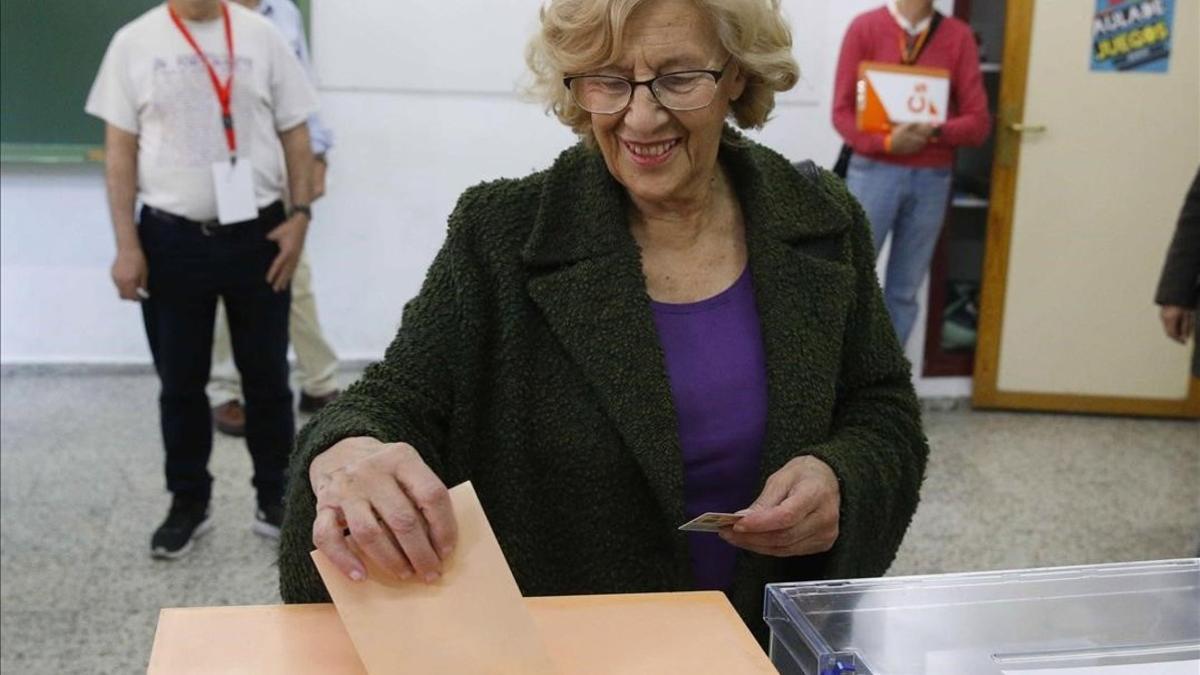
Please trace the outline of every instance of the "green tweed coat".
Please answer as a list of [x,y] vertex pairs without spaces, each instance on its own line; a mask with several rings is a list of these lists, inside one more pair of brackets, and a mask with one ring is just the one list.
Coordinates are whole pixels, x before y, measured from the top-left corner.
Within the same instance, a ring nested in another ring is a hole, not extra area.
[[[450,220],[448,235],[417,297],[405,306],[401,325],[384,358],[302,430],[291,463],[291,482],[280,552],[281,593],[286,602],[325,602],[329,598],[309,558],[314,502],[306,471],[312,457],[346,436],[365,436],[413,444],[448,487],[471,479],[523,594],[527,596],[688,590],[694,585],[684,533],[683,467],[673,403],[637,248],[627,225],[628,199],[597,153],[580,145],[565,151],[549,169],[521,179],[498,180],[466,190]],[[888,570],[916,507],[928,451],[906,361],[889,322],[875,276],[872,244],[863,212],[838,179],[825,172],[816,180],[802,176],[781,156],[730,131],[719,155],[741,203],[767,362],[769,408],[759,482],[799,455],[814,455],[833,467],[842,488],[840,536],[830,553],[782,559],[741,552],[729,598],[760,640],[766,631],[761,616],[764,584],[777,581],[877,576]]]

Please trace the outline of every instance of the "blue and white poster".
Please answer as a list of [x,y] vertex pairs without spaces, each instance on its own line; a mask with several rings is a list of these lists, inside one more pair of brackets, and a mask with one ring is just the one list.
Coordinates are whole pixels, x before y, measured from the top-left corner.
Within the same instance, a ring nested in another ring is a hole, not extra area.
[[1095,72],[1167,72],[1170,58],[1175,0],[1096,0],[1096,9],[1093,17],[1091,70]]

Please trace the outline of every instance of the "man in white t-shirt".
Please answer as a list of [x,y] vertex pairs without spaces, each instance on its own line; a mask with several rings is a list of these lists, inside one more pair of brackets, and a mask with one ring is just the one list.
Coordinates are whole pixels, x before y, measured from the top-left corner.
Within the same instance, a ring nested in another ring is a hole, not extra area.
[[[266,19],[238,5],[217,0],[168,0],[121,28],[111,41],[86,104],[86,111],[106,121],[106,177],[118,251],[111,273],[121,299],[141,302],[145,330],[161,383],[160,406],[167,486],[174,497],[167,518],[151,537],[151,553],[156,557],[179,558],[208,527],[212,477],[206,469],[213,441],[210,409],[206,394],[216,302],[220,296],[227,310],[235,361],[242,375],[246,407],[246,437],[253,463],[258,503],[254,531],[275,538],[282,520],[284,471],[295,431],[287,360],[290,283],[309,227],[312,154],[305,120],[317,109],[315,92],[283,37]],[[290,192],[292,211],[286,214],[281,197]],[[143,205],[135,223],[135,203]]]

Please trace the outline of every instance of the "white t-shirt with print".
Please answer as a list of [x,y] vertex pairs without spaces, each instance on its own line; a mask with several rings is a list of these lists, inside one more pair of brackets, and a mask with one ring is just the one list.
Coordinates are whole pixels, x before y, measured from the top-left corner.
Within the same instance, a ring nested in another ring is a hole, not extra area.
[[[138,136],[138,196],[141,203],[198,221],[215,220],[217,211],[211,164],[229,157],[217,96],[204,64],[174,24],[164,2],[120,29],[110,42],[84,110],[114,126]],[[283,36],[267,19],[234,3],[224,2],[230,15],[236,66],[231,104],[240,162],[247,158],[253,165],[256,202],[260,208],[282,198],[286,190],[286,167],[278,133],[300,125],[317,109],[316,93]],[[229,68],[223,19],[202,22],[184,22],[224,84]]]

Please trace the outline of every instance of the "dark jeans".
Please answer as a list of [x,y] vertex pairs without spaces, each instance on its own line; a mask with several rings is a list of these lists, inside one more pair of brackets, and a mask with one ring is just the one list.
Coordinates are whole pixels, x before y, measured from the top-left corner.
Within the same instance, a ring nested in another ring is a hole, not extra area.
[[161,428],[165,447],[167,488],[177,497],[208,502],[213,478],[207,468],[212,446],[211,408],[204,389],[209,377],[216,304],[220,296],[227,310],[234,361],[242,377],[246,419],[246,440],[252,459],[259,504],[278,503],[284,494],[284,473],[294,437],[294,424],[287,358],[290,291],[276,293],[264,279],[279,247],[265,235],[284,220],[284,210],[278,202],[262,210],[257,220],[226,226],[208,227],[151,209],[143,208],[138,233],[149,265],[148,298],[142,304],[144,324],[161,385],[160,402]]

